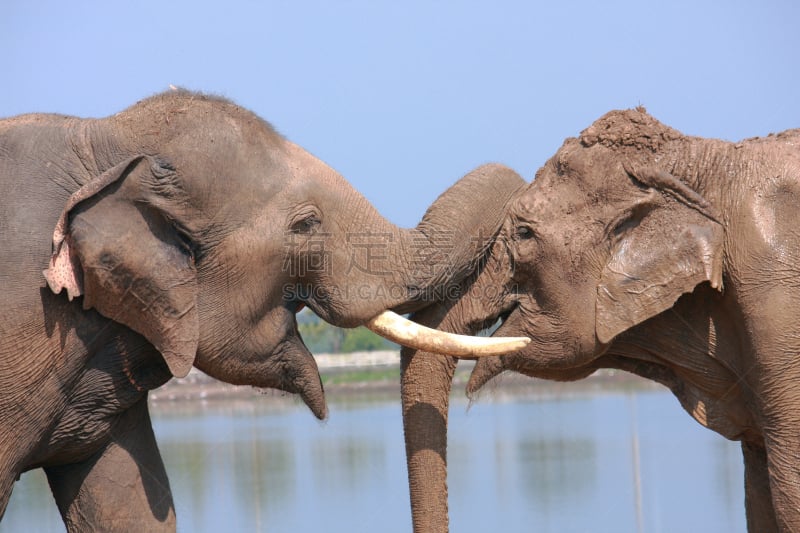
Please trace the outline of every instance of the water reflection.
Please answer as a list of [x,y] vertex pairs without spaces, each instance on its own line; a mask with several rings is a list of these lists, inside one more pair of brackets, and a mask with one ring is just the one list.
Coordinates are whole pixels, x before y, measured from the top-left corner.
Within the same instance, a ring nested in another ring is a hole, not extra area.
[[[460,400],[452,407],[449,457],[451,528],[454,533],[486,531],[596,532],[643,531],[649,532],[694,531],[727,533],[745,530],[742,462],[738,445],[727,441],[691,421],[668,392],[638,392],[549,399],[518,397],[508,400],[486,398],[469,408]],[[289,531],[408,532],[410,524],[399,400],[393,396],[382,400],[339,403],[332,397],[330,421],[319,424],[301,404],[258,397],[250,402],[193,405],[190,410],[154,409],[154,424],[175,497],[180,531]],[[16,486],[0,531],[64,531],[42,474],[28,472]]]
[[565,497],[570,496],[580,500],[594,489],[596,473],[596,457],[594,443],[587,439],[568,440],[563,438],[548,440],[537,440],[526,438],[517,443],[518,454],[515,460],[521,466],[522,482],[520,487],[532,501],[546,508],[555,505]]
[[[311,452],[311,461],[312,467],[317,474],[320,492],[326,497],[334,496],[344,490],[356,494],[374,478],[383,474],[382,467],[387,460],[383,443],[377,439],[359,440],[351,435],[341,438],[329,441],[315,440]],[[338,465],[335,469],[329,467],[332,463]]]

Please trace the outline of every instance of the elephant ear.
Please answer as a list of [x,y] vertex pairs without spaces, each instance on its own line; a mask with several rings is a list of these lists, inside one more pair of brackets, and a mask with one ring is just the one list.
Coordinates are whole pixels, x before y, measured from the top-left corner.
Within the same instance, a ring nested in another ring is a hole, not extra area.
[[161,353],[174,377],[186,376],[193,364],[197,349],[199,330],[196,307],[197,281],[193,258],[169,213],[164,212],[164,201],[156,201],[157,196],[174,196],[174,172],[150,157],[139,155],[116,165],[75,192],[68,201],[54,230],[52,258],[44,275],[52,292],[59,293],[66,287],[68,299],[83,295],[83,309],[94,308],[101,314],[140,333]]
[[596,315],[596,332],[599,342],[606,344],[622,332],[670,308],[682,294],[692,292],[698,284],[708,280],[712,287],[722,291],[723,228],[707,201],[703,197],[668,173],[654,168],[632,169],[626,167],[627,174],[649,193],[631,203],[608,229],[612,242],[610,259],[603,270],[597,292]]

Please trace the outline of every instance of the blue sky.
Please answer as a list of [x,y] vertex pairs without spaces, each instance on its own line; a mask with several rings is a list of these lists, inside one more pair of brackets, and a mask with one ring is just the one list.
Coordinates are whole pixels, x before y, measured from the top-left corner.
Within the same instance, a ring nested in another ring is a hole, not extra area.
[[0,19],[0,116],[42,111],[97,117],[111,114],[172,84],[227,96],[273,123],[278,130],[337,169],[394,223],[413,226],[438,194],[467,171],[484,162],[497,161],[510,165],[528,179],[561,144],[610,109],[644,105],[655,117],[685,133],[734,140],[800,126],[800,3],[793,1],[622,0],[538,2],[406,1],[204,1],[68,2],[49,0],[12,0],[5,2]]

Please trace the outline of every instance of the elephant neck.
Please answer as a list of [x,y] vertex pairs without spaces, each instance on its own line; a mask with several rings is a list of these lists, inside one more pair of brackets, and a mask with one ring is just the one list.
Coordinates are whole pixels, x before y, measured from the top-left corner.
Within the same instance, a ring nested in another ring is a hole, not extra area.
[[735,191],[744,182],[738,178],[747,175],[745,167],[751,163],[750,158],[745,156],[731,143],[715,139],[707,139],[695,137],[684,137],[672,144],[664,154],[657,154],[665,170],[677,178],[704,198],[719,211],[724,211],[729,201],[736,196]]

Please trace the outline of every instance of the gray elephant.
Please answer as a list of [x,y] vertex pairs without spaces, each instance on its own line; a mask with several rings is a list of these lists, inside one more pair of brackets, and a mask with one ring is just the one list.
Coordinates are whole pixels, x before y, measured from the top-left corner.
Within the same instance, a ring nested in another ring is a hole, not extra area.
[[[463,298],[444,301],[416,313],[416,320],[451,331],[475,331],[502,318],[497,335],[528,335],[533,342],[521,352],[476,363],[467,388],[470,396],[505,369],[553,380],[577,380],[601,368],[621,369],[667,385],[695,420],[729,439],[740,440],[744,458],[747,524],[751,532],[800,531],[800,242],[796,221],[800,213],[800,129],[734,143],[687,136],[660,123],[640,109],[609,112],[575,138],[570,138],[508,205],[506,223],[483,265],[465,282]],[[428,358],[403,350],[403,410],[415,531],[435,532],[447,530],[446,447],[447,405],[455,360],[445,356]]]
[[[180,90],[156,95],[108,118],[89,120],[57,115],[33,114],[0,120],[0,324],[0,514],[5,509],[15,480],[23,471],[43,467],[68,530],[175,530],[175,517],[169,485],[150,424],[146,394],[175,376],[184,376],[193,364],[216,378],[236,384],[275,388],[298,394],[318,418],[326,417],[326,404],[316,364],[298,335],[295,314],[304,304],[333,325],[348,327],[369,323],[384,331],[385,310],[410,311],[453,277],[465,276],[486,243],[456,239],[445,255],[433,235],[489,235],[499,227],[503,192],[488,201],[499,216],[491,222],[468,214],[486,203],[489,192],[515,189],[502,175],[488,185],[486,168],[462,179],[435,203],[418,227],[406,231],[390,224],[336,172],[280,135],[262,119],[226,100]],[[427,268],[417,268],[421,256]]]

